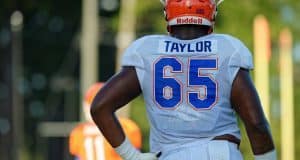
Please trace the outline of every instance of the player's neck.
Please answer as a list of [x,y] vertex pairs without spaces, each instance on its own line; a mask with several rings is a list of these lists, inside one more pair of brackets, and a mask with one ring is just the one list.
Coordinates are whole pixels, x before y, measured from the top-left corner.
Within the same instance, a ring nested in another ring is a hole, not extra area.
[[179,26],[172,26],[170,31],[170,35],[173,37],[184,40],[188,40],[195,39],[200,37],[205,36],[209,34],[209,28],[205,26],[193,25],[183,25]]

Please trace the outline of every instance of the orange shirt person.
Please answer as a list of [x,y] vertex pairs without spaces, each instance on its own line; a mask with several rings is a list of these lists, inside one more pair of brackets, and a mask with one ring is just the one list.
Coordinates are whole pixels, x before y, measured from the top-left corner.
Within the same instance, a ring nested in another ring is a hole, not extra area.
[[[103,85],[103,83],[96,83],[89,88],[85,95],[83,107],[84,114],[85,116],[86,122],[81,123],[74,128],[71,132],[69,140],[69,149],[70,153],[74,156],[76,160],[122,160],[120,156],[119,156],[105,139],[97,127],[94,123],[91,117],[89,112],[92,101],[94,97]],[[136,123],[131,120],[127,118],[123,118],[119,118],[120,123],[124,129],[126,134],[129,138],[131,142],[137,149],[141,149],[142,142],[141,138],[142,138],[140,130]]]

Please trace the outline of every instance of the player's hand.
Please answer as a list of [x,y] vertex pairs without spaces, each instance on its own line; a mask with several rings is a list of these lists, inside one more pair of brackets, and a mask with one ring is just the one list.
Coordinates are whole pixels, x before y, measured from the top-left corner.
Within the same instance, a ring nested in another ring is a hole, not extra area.
[[137,159],[142,160],[158,160],[157,156],[155,155],[157,154],[151,153],[141,153],[140,155],[139,153],[139,158]]

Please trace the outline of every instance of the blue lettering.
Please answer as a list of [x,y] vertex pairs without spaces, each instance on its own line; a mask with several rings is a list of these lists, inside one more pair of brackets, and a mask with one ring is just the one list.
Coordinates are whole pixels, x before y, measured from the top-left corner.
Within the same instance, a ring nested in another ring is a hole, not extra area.
[[173,43],[172,45],[171,52],[179,52],[179,48],[177,43]]
[[179,44],[181,52],[184,52],[184,50],[187,44],[180,44],[182,43]]
[[211,52],[212,51],[211,46],[212,45],[211,41],[207,41],[203,42],[205,43],[205,49],[206,53],[207,51]]
[[196,45],[196,51],[198,52],[202,52],[204,47],[203,46],[203,42],[201,41],[202,42],[197,42]]
[[191,44],[188,44],[188,52],[194,52],[196,51],[191,49]]
[[169,43],[170,45],[171,41],[164,41],[166,44],[165,52],[168,52],[169,50]]
[[171,41],[164,40],[165,46],[165,52],[173,52],[177,53],[180,52],[182,53],[187,52],[192,53],[199,52],[197,53],[204,52],[212,52],[212,45],[213,45],[211,41],[200,41],[192,43],[178,43]]

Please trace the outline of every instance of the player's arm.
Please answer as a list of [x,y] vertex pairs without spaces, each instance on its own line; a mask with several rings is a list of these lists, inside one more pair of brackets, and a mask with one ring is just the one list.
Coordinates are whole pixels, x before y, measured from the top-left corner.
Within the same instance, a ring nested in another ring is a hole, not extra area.
[[254,153],[256,160],[262,158],[266,160],[272,160],[276,159],[276,155],[274,145],[268,123],[263,112],[261,104],[256,90],[249,74],[249,71],[241,68],[238,72],[236,77],[232,85],[231,102],[237,112],[244,123],[251,145],[253,153]]
[[91,114],[94,121],[104,136],[107,140],[122,158],[126,160],[134,160],[138,159],[145,160],[156,160],[155,155],[150,154],[142,154],[136,150],[126,137],[122,128],[115,114],[117,110],[135,98],[141,93],[141,89],[138,80],[135,69],[134,67],[123,67],[121,71],[110,79],[105,85],[99,92],[94,99],[91,109]]
[[112,147],[116,147],[120,145],[125,139],[125,135],[117,118],[116,117],[115,113],[118,109],[122,107],[138,96],[141,92],[137,77],[136,76],[134,67],[124,67],[119,73],[114,76],[107,82],[105,84],[98,94],[96,95],[92,104],[91,110],[91,114],[94,121],[104,136],[112,146]]

